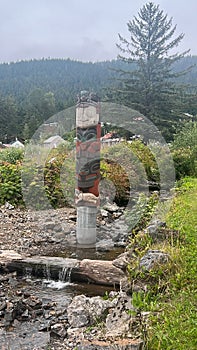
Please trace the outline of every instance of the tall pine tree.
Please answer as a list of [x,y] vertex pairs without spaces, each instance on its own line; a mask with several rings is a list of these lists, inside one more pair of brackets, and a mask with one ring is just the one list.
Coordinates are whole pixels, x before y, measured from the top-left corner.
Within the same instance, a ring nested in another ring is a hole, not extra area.
[[175,83],[176,78],[187,71],[177,73],[173,72],[173,65],[187,54],[189,50],[180,54],[176,53],[170,54],[171,50],[176,48],[185,35],[183,34],[174,37],[176,27],[172,23],[172,18],[168,19],[166,14],[158,7],[160,6],[150,2],[142,7],[139,12],[132,20],[128,22],[128,30],[130,34],[130,39],[128,40],[119,35],[120,43],[116,45],[120,50],[119,59],[128,63],[128,69],[119,71],[120,75],[119,96],[120,100],[125,104],[138,110],[152,120],[159,128],[167,139],[171,138],[179,119],[179,113],[182,107],[182,101],[179,93],[179,89]]

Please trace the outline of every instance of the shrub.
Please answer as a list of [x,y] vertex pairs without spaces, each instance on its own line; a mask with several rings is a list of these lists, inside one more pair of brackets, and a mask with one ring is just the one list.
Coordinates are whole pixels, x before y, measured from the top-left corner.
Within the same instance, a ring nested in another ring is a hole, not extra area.
[[23,149],[20,149],[12,147],[12,148],[5,149],[0,152],[0,161],[4,161],[12,164],[16,164],[17,162],[21,162],[23,159],[24,153]]
[[190,122],[185,123],[183,127],[180,132],[175,135],[173,144],[172,145],[172,150],[175,167],[177,179],[179,179],[185,176],[197,176],[197,122]]
[[1,160],[0,165],[0,203],[1,205],[5,203],[7,201],[12,204],[15,205],[23,205],[22,191],[21,186],[21,168],[20,164],[13,164],[6,162],[2,162]]
[[173,153],[173,158],[175,167],[176,175],[177,180],[178,180],[186,176],[193,176],[197,175],[197,163],[196,165],[197,154],[189,147],[185,147],[187,148],[181,148],[173,150],[172,155]]
[[154,181],[159,182],[159,173],[158,166],[156,162],[153,154],[149,148],[149,147],[143,144],[140,140],[135,140],[137,141],[134,141],[130,144],[128,144],[129,149],[138,157],[141,163],[142,163],[147,175],[148,180],[150,181]]
[[127,143],[123,143],[110,147],[104,148],[101,153],[101,177],[108,180],[112,181],[114,185],[116,190],[115,200],[119,205],[125,204],[128,202],[130,195],[130,191],[142,188],[148,188],[148,181],[157,181],[159,180],[157,164],[152,153],[147,146],[145,146],[142,142],[137,140],[132,142],[132,144]]

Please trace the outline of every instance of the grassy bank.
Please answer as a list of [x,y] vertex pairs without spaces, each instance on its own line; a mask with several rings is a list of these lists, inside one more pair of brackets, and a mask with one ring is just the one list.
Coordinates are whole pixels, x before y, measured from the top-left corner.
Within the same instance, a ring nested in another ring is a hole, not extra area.
[[180,234],[180,239],[175,246],[170,248],[172,257],[176,266],[175,270],[168,271],[168,277],[165,292],[159,296],[159,301],[150,309],[151,303],[145,307],[150,310],[151,314],[147,328],[147,340],[146,349],[151,350],[192,350],[197,349],[197,179],[185,178],[178,189],[171,211],[166,219],[168,227],[179,230]]

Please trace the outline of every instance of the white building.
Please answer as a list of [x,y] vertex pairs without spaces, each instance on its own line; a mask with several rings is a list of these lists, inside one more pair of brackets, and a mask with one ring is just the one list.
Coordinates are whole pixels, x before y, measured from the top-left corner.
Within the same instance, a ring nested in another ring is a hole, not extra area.
[[22,143],[21,143],[17,138],[15,142],[14,140],[14,142],[10,144],[10,147],[19,148],[24,148],[24,144]]
[[45,147],[54,148],[55,148],[61,144],[66,142],[63,138],[58,135],[54,135],[56,136],[52,136],[45,140],[43,143]]

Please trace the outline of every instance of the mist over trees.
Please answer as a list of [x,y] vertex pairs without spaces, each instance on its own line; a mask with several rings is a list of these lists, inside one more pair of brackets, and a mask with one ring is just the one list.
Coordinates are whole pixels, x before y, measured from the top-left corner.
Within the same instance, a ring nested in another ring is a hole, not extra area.
[[[79,91],[85,89],[97,92],[103,101],[109,100],[120,103],[119,97],[115,98],[110,95],[111,91],[119,91],[121,84],[117,78],[121,77],[121,73],[116,71],[128,69],[128,63],[118,60],[94,63],[85,63],[68,60],[47,60],[36,60],[5,64],[0,64],[0,141],[5,143],[13,140],[18,137],[24,140],[30,138],[38,127],[42,123],[55,113],[75,104]],[[186,89],[187,101],[185,101],[181,111],[184,113],[197,114],[197,100],[194,94],[188,94],[191,91]],[[197,84],[197,69],[195,66],[192,71],[187,74],[178,78],[177,84],[190,84],[194,86],[193,93]],[[188,56],[183,58],[172,67],[175,72],[186,69],[187,66],[197,63],[197,57]],[[157,126],[162,128],[162,120],[158,120]],[[177,118],[182,118],[179,112]],[[133,67],[129,68],[132,73]]]

